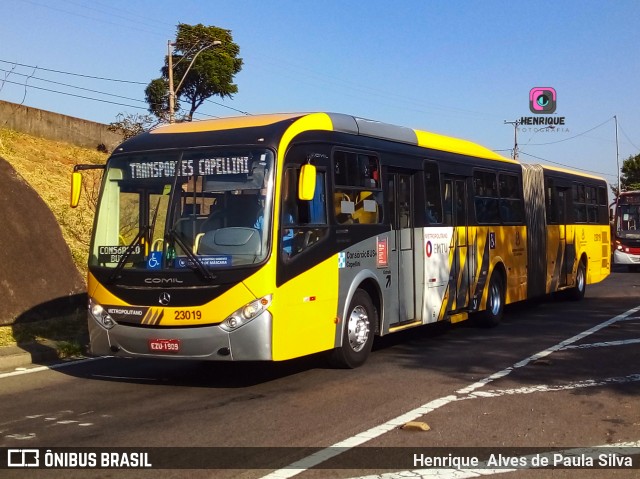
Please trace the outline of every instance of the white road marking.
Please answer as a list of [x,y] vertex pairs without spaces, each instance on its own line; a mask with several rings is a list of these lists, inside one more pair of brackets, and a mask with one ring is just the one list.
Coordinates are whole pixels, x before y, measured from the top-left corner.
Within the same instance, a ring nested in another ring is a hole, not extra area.
[[377,438],[407,422],[415,420],[439,408],[469,396],[474,391],[497,379],[507,376],[512,372],[552,353],[560,350],[596,332],[628,317],[640,311],[640,305],[627,311],[557,344],[535,354],[511,366],[495,373],[479,381],[457,391],[456,394],[443,397],[429,402],[419,407],[375,427],[346,439],[295,462],[284,468],[272,472],[262,477],[262,479],[287,479],[293,477],[338,455],[347,450],[365,443],[373,439]]
[[586,344],[572,345],[566,347],[563,349],[584,349],[600,347],[612,347],[640,343],[640,339],[630,339],[626,340],[612,341]]
[[4,437],[8,439],[23,440],[29,440],[37,438],[35,433],[30,433],[28,434],[13,434],[7,435]]
[[546,392],[563,391],[590,387],[603,386],[613,384],[619,384],[640,381],[640,374],[632,374],[627,376],[607,378],[600,380],[587,380],[561,385],[538,385],[512,389],[494,390],[472,392],[469,396],[457,399],[460,400],[478,398],[494,398],[508,395],[527,394],[542,392]]
[[458,391],[457,394],[467,394],[476,389],[478,389],[495,380],[508,375],[516,369],[523,367],[535,361],[545,357],[559,350],[561,350],[577,342],[594,333],[628,317],[633,314],[640,311],[640,305],[626,312],[612,318],[572,337],[544,350],[537,353],[517,363],[512,366],[491,375],[486,378]]
[[95,361],[111,357],[112,356],[100,356],[102,357],[89,358],[51,365],[49,366],[41,366],[27,369],[19,368],[14,371],[2,373],[0,373],[0,379],[4,379],[4,378],[39,372],[50,370],[55,370],[60,369],[74,365],[81,364],[86,362]]

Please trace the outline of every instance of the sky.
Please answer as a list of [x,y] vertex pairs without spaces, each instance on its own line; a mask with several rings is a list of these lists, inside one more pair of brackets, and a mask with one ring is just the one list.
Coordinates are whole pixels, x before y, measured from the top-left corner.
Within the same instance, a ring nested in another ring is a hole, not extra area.
[[[160,76],[169,41],[174,39],[178,23],[214,25],[231,31],[245,65],[235,78],[239,92],[231,99],[213,98],[198,110],[196,119],[263,113],[315,111],[337,112],[471,140],[509,157],[514,144],[514,126],[504,122],[538,116],[529,110],[530,89],[547,86],[557,91],[557,108],[552,118],[564,117],[565,125],[549,131],[532,125],[517,128],[520,161],[564,166],[603,176],[610,184],[617,184],[617,164],[640,150],[640,0],[495,1],[377,0],[180,0],[0,0],[0,99],[102,123],[115,122],[117,114],[145,114],[144,90],[149,81]],[[615,115],[618,125],[617,154]]]

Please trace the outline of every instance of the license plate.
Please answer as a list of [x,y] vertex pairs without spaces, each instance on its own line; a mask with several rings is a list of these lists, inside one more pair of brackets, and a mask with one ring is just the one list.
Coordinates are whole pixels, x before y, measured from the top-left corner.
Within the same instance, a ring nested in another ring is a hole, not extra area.
[[149,351],[156,353],[178,353],[180,350],[180,340],[176,339],[153,339],[149,341]]

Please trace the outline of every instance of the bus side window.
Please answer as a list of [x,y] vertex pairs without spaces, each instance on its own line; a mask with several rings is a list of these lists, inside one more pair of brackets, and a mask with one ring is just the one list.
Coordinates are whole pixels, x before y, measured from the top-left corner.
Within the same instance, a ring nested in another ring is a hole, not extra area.
[[425,204],[426,224],[437,224],[442,223],[442,205],[441,200],[440,177],[437,163],[429,161],[425,161],[424,166],[424,183],[426,206]]
[[282,252],[285,260],[290,260],[314,245],[328,235],[328,229],[326,209],[325,172],[318,171],[316,175],[316,184],[314,197],[308,201],[298,199],[297,191],[299,168],[289,168],[285,170],[282,202],[281,225]]
[[444,225],[449,226],[453,226],[453,201],[452,182],[449,180],[445,180],[444,185]]
[[379,165],[377,156],[347,151],[335,151],[333,155],[334,168],[333,177],[335,188],[333,195],[333,202],[334,216],[337,223],[342,225],[359,224],[372,224],[379,223],[382,219],[382,204],[383,198],[380,183]]
[[555,190],[554,183],[553,179],[546,177],[545,180],[545,194],[546,216],[546,220],[547,224],[558,224],[558,204],[557,200],[555,196]]
[[500,224],[500,219],[498,193],[495,173],[487,171],[475,171],[473,179],[475,196],[475,202],[474,200],[476,218],[479,224]]

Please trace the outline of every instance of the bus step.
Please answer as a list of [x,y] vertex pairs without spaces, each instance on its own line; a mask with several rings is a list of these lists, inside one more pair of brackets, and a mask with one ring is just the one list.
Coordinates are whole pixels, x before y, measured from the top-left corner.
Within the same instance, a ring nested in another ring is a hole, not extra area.
[[404,322],[399,324],[395,326],[391,326],[389,329],[389,333],[399,331],[413,327],[419,326],[423,324],[420,320],[414,320],[416,321]]
[[465,311],[461,312],[449,315],[449,319],[452,324],[455,323],[461,322],[467,320],[469,317],[469,313]]

